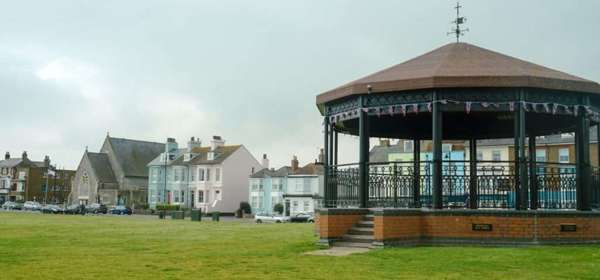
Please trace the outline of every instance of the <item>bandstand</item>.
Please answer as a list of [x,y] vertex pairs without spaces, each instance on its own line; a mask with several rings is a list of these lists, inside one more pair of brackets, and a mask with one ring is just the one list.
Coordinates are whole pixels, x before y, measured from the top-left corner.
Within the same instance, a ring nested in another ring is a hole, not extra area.
[[[325,171],[325,194],[316,220],[322,243],[332,244],[336,242],[359,243],[379,246],[436,243],[522,244],[561,243],[587,243],[600,241],[600,212],[595,211],[600,207],[600,174],[597,162],[590,163],[590,129],[600,129],[600,84],[465,43],[452,43],[418,57],[318,95],[316,104],[324,117]],[[575,133],[575,163],[536,162],[536,138],[562,133]],[[369,162],[370,137],[414,140],[413,161]],[[477,161],[477,140],[514,138],[514,155],[510,161]],[[359,136],[358,162],[347,164],[338,163],[338,138],[340,134]],[[443,140],[464,141],[468,144],[468,160],[443,159],[442,146]],[[423,143],[431,144],[432,158],[423,158],[420,153]]]

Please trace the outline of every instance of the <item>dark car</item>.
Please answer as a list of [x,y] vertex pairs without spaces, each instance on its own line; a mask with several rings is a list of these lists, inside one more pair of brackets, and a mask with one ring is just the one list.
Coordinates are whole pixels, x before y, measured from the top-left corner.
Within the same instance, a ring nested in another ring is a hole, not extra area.
[[111,214],[120,215],[131,215],[132,213],[132,212],[131,208],[124,206],[116,206],[110,210]]
[[108,212],[108,208],[103,204],[95,203],[85,207],[85,211],[86,213],[97,214],[105,214]]
[[61,206],[49,204],[51,205],[46,205],[42,207],[41,211],[43,212],[41,213],[58,214],[65,212],[63,211],[65,210],[60,207]]
[[80,214],[84,214],[85,212],[85,207],[82,205],[77,204],[73,204],[65,208],[64,211],[65,214],[73,214],[71,215]]
[[314,216],[311,214],[300,213],[296,215],[290,217],[290,222],[302,223],[306,223],[306,222],[310,223],[314,223]]

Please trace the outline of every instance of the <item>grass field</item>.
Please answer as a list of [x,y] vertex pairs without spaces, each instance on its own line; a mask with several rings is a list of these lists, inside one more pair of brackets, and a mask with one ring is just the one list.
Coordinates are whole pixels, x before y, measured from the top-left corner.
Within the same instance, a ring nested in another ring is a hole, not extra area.
[[312,224],[257,224],[235,221],[215,223],[211,222],[194,223],[187,221],[159,220],[153,217],[67,216],[0,212],[0,279],[286,279],[389,279],[393,278],[416,279],[539,279],[563,278],[600,279],[600,246],[536,247],[514,248],[444,247],[421,247],[378,250],[344,257],[308,256],[302,253],[317,249]]

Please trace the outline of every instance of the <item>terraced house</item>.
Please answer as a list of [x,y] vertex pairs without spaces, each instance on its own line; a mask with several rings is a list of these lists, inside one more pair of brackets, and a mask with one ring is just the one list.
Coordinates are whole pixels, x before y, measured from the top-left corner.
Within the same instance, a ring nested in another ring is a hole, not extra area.
[[150,207],[154,208],[159,204],[174,204],[189,208],[200,209],[204,212],[215,212],[234,213],[239,207],[239,203],[248,199],[248,191],[246,183],[249,175],[263,167],[243,145],[225,145],[225,141],[219,136],[213,136],[209,146],[203,146],[199,139],[192,137],[185,148],[179,148],[177,142],[172,138],[167,139],[164,151],[147,165],[150,175],[148,181],[149,188],[148,199]]
[[249,179],[249,185],[250,195],[249,199],[253,214],[258,214],[269,215],[278,214],[274,209],[275,205],[280,204],[284,207],[284,216],[293,216],[302,213],[306,214],[313,213],[319,202],[322,198],[323,190],[323,176],[324,172],[322,162],[323,157],[321,153],[319,161],[299,167],[299,161],[295,155],[291,162],[291,166],[285,166],[276,170],[274,169],[265,168],[251,175]]

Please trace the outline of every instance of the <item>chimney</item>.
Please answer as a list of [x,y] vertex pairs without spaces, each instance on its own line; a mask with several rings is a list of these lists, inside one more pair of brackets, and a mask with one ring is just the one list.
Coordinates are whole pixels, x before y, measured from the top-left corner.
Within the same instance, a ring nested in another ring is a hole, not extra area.
[[324,163],[324,149],[322,148],[321,147],[320,152],[318,158],[318,162],[320,163]]
[[5,154],[5,160],[11,159],[10,158],[10,153],[7,151]]
[[25,150],[22,154],[22,159],[24,160],[28,159],[27,153]]
[[292,161],[291,160],[291,165],[292,171],[296,171],[297,170],[299,166],[299,162],[298,161],[297,156],[294,155]]
[[263,154],[262,163],[262,167],[268,169],[269,167],[269,159],[267,158],[267,154]]
[[194,148],[201,147],[201,142],[199,138],[191,137],[189,141],[188,140],[188,145],[187,147],[188,153],[191,153]]
[[390,145],[390,140],[388,139],[380,139],[380,146],[385,147],[389,147]]
[[166,157],[162,159],[164,160],[173,160],[176,152],[178,148],[178,144],[174,138],[167,138],[167,142],[165,146],[165,155]]
[[49,157],[47,154],[44,159],[44,165],[45,167],[49,167],[51,162]]
[[222,140],[221,136],[213,136],[213,138],[211,142],[211,151],[213,151],[217,149],[219,147],[224,146],[225,142],[226,141]]

